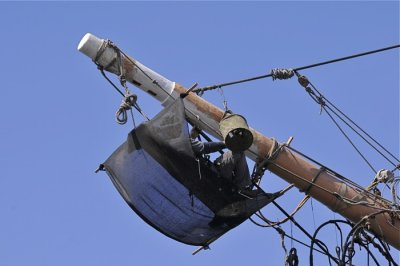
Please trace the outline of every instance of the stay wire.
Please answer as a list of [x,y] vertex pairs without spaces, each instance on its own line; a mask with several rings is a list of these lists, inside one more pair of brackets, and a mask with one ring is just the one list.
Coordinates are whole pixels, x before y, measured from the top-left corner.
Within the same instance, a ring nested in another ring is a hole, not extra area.
[[[357,128],[371,140],[382,149],[395,160],[396,160],[399,164],[400,160],[389,151],[381,144],[363,129],[343,112],[330,101],[309,81],[309,85],[318,93],[320,98],[324,100],[326,106],[344,123],[351,129],[377,152],[382,156],[390,163],[394,166],[396,167],[398,165],[392,161],[387,157],[376,147],[351,125],[349,124],[352,124]],[[345,118],[350,122],[348,122],[343,118]],[[339,116],[340,113],[343,117]],[[336,111],[332,110],[335,109]]]
[[[356,130],[346,121],[339,115],[329,106],[325,106],[334,114],[354,132],[368,144],[372,148],[377,152],[391,164],[396,167],[397,165],[390,159],[386,156],[377,148],[369,141]],[[387,153],[391,155],[390,151],[389,153],[385,148],[383,148]],[[398,160],[397,157],[396,160]]]
[[343,112],[324,96],[318,90],[310,81],[310,84],[330,105],[341,114],[355,126],[360,130],[369,138],[374,142],[388,154],[399,163],[400,163],[400,160],[394,155],[389,151],[375,139],[364,130],[356,123]]
[[325,106],[322,106],[322,107],[334,123],[341,132],[353,147],[357,152],[363,159],[367,164],[373,172],[375,175],[377,172],[373,166],[371,164],[361,152],[356,146],[346,133],[344,131],[331,114],[330,114]]
[[[355,58],[385,51],[393,49],[398,48],[400,47],[400,44],[396,45],[395,45],[383,48],[361,53],[348,56],[335,59],[322,62],[295,68],[292,70],[297,71],[308,69],[338,62],[347,60]],[[200,88],[193,90],[193,92],[202,92],[219,88],[236,84],[253,81],[256,80],[271,77],[273,76],[273,72],[268,74],[262,75],[250,78],[229,82],[219,84]]]
[[319,104],[321,108],[321,112],[323,110],[327,113],[330,118],[341,132],[353,147],[357,152],[363,159],[372,170],[374,173],[375,175],[376,171],[369,161],[366,158],[356,146],[353,142],[341,127],[334,118],[328,111],[326,107],[326,104],[321,96],[317,96],[313,91],[308,89],[309,87],[306,88],[306,89],[311,98],[318,104]]

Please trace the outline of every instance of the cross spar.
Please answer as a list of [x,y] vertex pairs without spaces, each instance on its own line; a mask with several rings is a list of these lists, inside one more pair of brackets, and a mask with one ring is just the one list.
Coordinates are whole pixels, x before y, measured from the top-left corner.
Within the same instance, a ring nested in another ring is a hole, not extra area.
[[[300,155],[295,153],[288,149],[282,148],[274,162],[268,166],[269,170],[286,181],[293,184],[301,191],[306,191],[312,197],[339,214],[355,223],[367,216],[376,213],[378,208],[390,208],[390,203],[381,198],[377,198],[340,180],[328,171],[322,171],[319,167]],[[159,101],[163,106],[167,106],[183,93],[187,91],[183,86],[169,80],[132,58],[121,55],[121,60],[126,80],[146,92]],[[224,111],[193,93],[189,93],[185,100],[186,113],[188,120],[197,125],[203,130],[217,138],[222,139],[219,130],[219,121],[223,118]],[[78,50],[93,60],[107,71],[119,75],[120,69],[116,61],[117,53],[115,49],[107,45],[106,41],[88,33],[82,39],[78,46]],[[389,244],[400,251],[400,220],[397,216],[393,217],[384,212],[370,219],[370,230]],[[250,128],[254,137],[254,143],[245,154],[255,162],[258,158],[265,158],[273,144],[273,140]],[[344,202],[342,198],[350,199],[357,204],[351,204]],[[358,203],[368,203],[368,206]]]

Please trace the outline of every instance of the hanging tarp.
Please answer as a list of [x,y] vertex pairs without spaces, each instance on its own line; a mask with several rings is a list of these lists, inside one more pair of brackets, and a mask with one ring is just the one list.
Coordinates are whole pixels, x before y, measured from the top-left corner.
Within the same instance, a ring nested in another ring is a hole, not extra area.
[[258,196],[253,199],[248,199],[238,194],[234,185],[229,181],[220,177],[211,163],[205,160],[196,161],[191,147],[183,100],[179,98],[150,121],[143,123],[129,134],[127,140],[103,164],[114,185],[131,208],[146,222],[164,234],[176,240],[187,244],[203,246],[215,239],[244,221],[255,212],[267,204],[271,200],[266,196]]

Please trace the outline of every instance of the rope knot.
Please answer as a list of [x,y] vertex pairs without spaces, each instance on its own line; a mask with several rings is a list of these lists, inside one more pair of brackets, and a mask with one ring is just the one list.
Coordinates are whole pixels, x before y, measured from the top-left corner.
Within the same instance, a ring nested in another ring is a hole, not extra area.
[[137,95],[133,94],[128,91],[127,91],[123,100],[122,101],[122,102],[116,113],[116,117],[115,115],[116,121],[117,123],[122,125],[126,123],[127,121],[127,111],[132,109],[133,106],[135,106],[137,99]]
[[283,69],[275,68],[271,70],[272,79],[274,80],[278,79],[281,80],[288,79],[294,76],[294,70],[292,69]]

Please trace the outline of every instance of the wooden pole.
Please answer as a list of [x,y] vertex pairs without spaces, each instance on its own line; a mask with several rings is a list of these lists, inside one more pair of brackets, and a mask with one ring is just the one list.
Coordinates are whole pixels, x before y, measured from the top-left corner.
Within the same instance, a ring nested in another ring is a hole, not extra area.
[[[339,214],[355,223],[367,216],[371,216],[369,220],[370,228],[372,232],[400,251],[400,220],[398,215],[392,216],[387,212],[373,215],[383,208],[390,209],[390,202],[352,186],[346,183],[328,171],[321,171],[320,167],[298,154],[286,148],[282,148],[274,162],[267,168],[275,174],[290,183],[295,185],[300,191],[306,192],[312,197]],[[119,68],[118,51],[113,44],[87,33],[78,45],[78,50],[89,57],[106,70],[120,76],[120,69],[123,69],[123,74],[126,80],[146,92],[166,106],[173,102],[180,94],[188,92],[183,86],[169,80],[130,57],[122,55],[120,61],[123,68]],[[186,113],[189,120],[203,130],[217,138],[222,139],[219,130],[219,122],[224,114],[222,110],[193,93],[189,93],[185,100]],[[274,143],[272,139],[263,135],[251,128],[254,138],[254,143],[245,154],[255,162],[258,158],[265,158]]]

